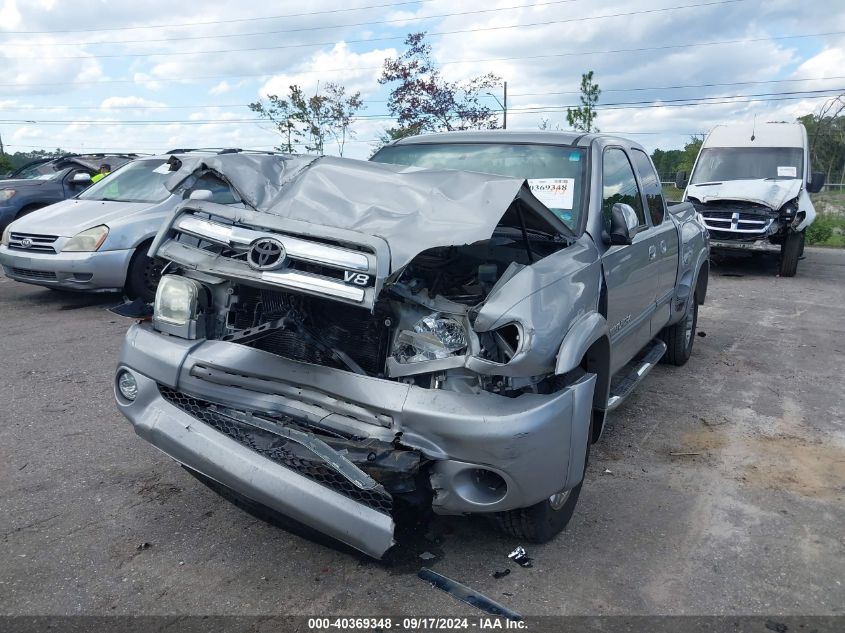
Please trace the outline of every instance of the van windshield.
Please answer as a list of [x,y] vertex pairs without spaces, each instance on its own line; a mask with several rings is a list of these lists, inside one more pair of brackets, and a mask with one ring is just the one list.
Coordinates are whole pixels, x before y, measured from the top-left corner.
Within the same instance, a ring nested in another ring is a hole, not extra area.
[[495,143],[422,143],[391,145],[383,148],[370,159],[377,162],[412,166],[430,169],[450,169],[480,172],[497,175],[526,179],[533,194],[572,230],[577,233],[581,218],[582,197],[586,177],[585,172],[586,156],[583,149],[565,146]]
[[709,182],[756,179],[794,179],[803,177],[803,162],[804,152],[802,148],[757,147],[759,148],[706,148],[702,149],[690,181],[691,185]]
[[166,160],[142,160],[131,163],[107,176],[80,194],[77,198],[88,200],[130,202],[157,203],[166,199],[171,193],[165,188],[164,183],[172,174],[165,169],[158,169],[165,165]]

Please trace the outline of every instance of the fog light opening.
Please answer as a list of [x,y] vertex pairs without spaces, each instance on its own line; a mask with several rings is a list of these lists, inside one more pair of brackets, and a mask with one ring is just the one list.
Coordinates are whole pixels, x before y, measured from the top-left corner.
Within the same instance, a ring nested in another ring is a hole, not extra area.
[[138,388],[136,379],[129,371],[123,370],[118,374],[118,389],[121,395],[128,401],[134,401],[137,396]]
[[490,505],[500,501],[507,495],[507,485],[504,479],[497,473],[486,469],[475,468],[461,471],[455,478],[454,487],[459,496],[472,503],[483,505]]

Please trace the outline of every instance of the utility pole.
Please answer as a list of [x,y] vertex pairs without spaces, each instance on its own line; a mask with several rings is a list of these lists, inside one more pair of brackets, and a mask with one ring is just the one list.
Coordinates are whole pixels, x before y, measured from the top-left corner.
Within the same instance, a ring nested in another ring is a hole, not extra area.
[[502,110],[503,112],[503,129],[507,129],[507,80],[503,84],[504,91],[503,96],[504,101],[500,101],[498,97],[494,94],[489,92],[485,93],[489,96],[493,97]]
[[4,154],[4,148],[2,140],[2,135],[0,135],[0,155]]

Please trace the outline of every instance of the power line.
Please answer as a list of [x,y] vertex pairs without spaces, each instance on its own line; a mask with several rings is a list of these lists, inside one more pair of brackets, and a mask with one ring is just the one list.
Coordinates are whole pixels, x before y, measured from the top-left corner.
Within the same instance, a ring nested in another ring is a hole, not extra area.
[[[56,110],[94,110],[98,111],[125,110],[164,110],[187,109],[232,108],[248,107],[248,103],[236,103],[232,104],[201,104],[179,105],[135,105],[113,106],[69,106],[63,105],[3,107],[3,111],[22,111],[26,112]],[[665,86],[622,88],[602,88],[602,94],[613,92],[629,92],[682,89],[708,87],[727,87],[745,85],[774,84],[819,81],[828,81],[845,79],[845,75],[841,76],[820,77],[721,83],[711,83]],[[510,94],[511,97],[580,94],[580,91],[561,91],[557,92],[527,93]],[[388,100],[379,100],[363,100],[363,104],[385,104]],[[705,99],[711,97],[690,97],[690,99]],[[711,98],[724,98],[717,95]],[[770,94],[784,94],[782,93],[766,93]],[[795,91],[799,92],[811,92],[809,91]]]
[[172,24],[159,24],[139,26],[101,28],[56,30],[44,31],[0,31],[0,34],[29,35],[40,34],[46,35],[68,33],[79,33],[102,32],[153,29],[158,28],[173,28],[260,21],[297,17],[309,17],[317,15],[332,14],[350,12],[380,8],[389,8],[414,4],[421,4],[428,3],[435,0],[410,0],[406,1],[347,8],[305,12],[261,17],[241,18],[235,18],[223,20]]
[[[749,95],[730,95],[673,100],[657,103],[652,101],[624,102],[596,105],[596,110],[642,109],[715,105],[822,98],[833,96],[841,93],[845,88],[841,88],[832,93],[828,90],[773,93],[761,93]],[[6,124],[68,125],[72,124],[89,125],[125,125],[129,126],[146,125],[197,125],[232,124],[269,122],[262,118],[246,118],[244,119],[198,119],[186,120],[176,119],[154,120],[122,120],[100,121],[78,120],[52,120],[34,121],[5,119],[0,122]],[[509,113],[553,113],[560,112],[575,105],[526,107],[509,109]],[[389,114],[376,114],[351,117],[352,121],[377,120],[391,120],[396,117]],[[711,101],[714,99],[721,99],[721,101]],[[675,101],[686,101],[681,103]]]
[[[763,41],[778,41],[845,34],[845,30],[830,32],[739,39],[634,48],[569,52],[527,56],[515,56],[492,58],[449,60],[438,62],[442,65],[534,60],[542,59],[655,51],[734,44],[745,44]],[[0,83],[0,86],[16,87],[70,85],[92,85],[126,83],[131,84],[147,82],[177,82],[197,80],[241,79],[251,77],[267,77],[277,73],[269,72],[233,75],[196,75],[189,77],[152,77],[139,81],[132,79],[48,82]],[[381,66],[373,67],[344,67],[306,71],[295,71],[294,74],[307,75],[322,75],[339,72],[381,70]]]
[[[439,18],[480,14],[510,10],[548,6],[576,2],[580,0],[552,0],[552,1],[476,10],[376,21],[319,26],[255,32],[193,36],[184,36],[168,38],[131,40],[82,42],[60,42],[50,43],[54,46],[95,46],[121,44],[150,43],[177,41],[215,39],[283,34],[288,33],[326,30],[356,27],[415,22]],[[6,46],[25,47],[32,47],[30,43],[10,43]],[[744,0],[730,0],[739,2]]]
[[[6,56],[5,59],[14,60],[50,60],[83,59],[167,57],[177,56],[200,55],[278,50],[332,46],[339,42],[327,42],[291,44],[272,46],[190,51],[88,55],[56,56]],[[747,0],[714,0],[703,3],[634,11],[630,12],[554,20],[525,24],[478,27],[437,32],[430,32],[428,36],[443,36],[478,32],[496,31],[594,20],[648,14],[742,2]],[[347,44],[402,40],[408,35],[398,35],[352,40],[344,40]]]

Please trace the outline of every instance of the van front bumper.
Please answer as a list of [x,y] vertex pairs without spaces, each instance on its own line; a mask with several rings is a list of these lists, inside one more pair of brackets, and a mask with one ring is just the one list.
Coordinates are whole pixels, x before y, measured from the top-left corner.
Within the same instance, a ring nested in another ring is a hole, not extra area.
[[6,246],[0,246],[0,263],[6,276],[17,281],[43,286],[81,291],[102,290],[118,290],[124,288],[127,270],[134,251],[132,249],[89,252],[77,252],[43,253],[11,249]]

